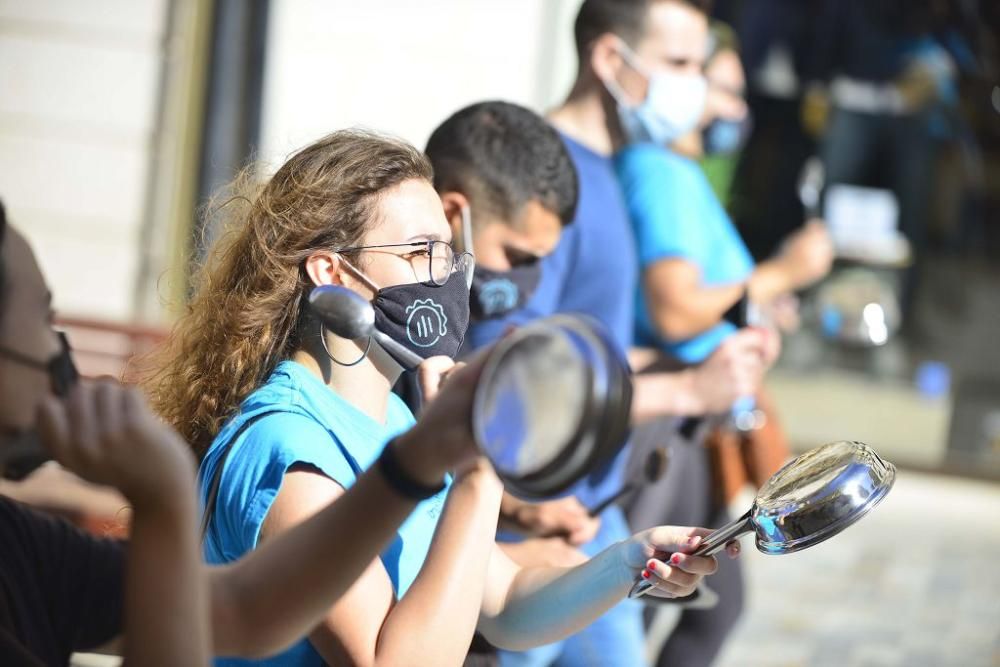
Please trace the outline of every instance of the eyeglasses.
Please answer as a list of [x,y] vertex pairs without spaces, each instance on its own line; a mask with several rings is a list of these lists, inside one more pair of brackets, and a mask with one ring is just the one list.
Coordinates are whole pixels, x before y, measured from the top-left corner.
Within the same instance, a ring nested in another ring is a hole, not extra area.
[[417,282],[429,282],[439,286],[444,285],[453,273],[461,272],[468,283],[470,284],[475,263],[474,258],[470,253],[457,253],[448,242],[437,240],[429,240],[407,243],[358,246],[340,249],[341,253],[394,248],[410,248],[410,252],[400,253],[390,253],[407,260],[413,268]]
[[0,356],[29,367],[46,372],[49,376],[53,393],[60,397],[65,397],[80,376],[73,361],[68,340],[64,332],[56,331],[61,347],[59,352],[47,361],[40,361],[22,353],[5,347],[0,347]]

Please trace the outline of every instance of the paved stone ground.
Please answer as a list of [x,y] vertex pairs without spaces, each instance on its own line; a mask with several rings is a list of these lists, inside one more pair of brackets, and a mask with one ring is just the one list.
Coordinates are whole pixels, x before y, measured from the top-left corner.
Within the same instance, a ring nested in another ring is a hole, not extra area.
[[748,610],[717,663],[719,667],[1000,667],[1000,484],[988,484],[902,472],[893,491],[869,516],[837,537],[807,551],[780,557],[759,554],[747,539],[744,552],[748,575]]

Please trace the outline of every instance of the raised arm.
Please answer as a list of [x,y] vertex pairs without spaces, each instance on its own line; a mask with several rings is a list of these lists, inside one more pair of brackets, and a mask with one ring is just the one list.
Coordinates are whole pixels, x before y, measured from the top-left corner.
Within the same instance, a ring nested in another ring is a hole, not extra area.
[[[373,565],[372,555],[383,551],[418,502],[403,496],[390,487],[377,468],[360,476],[356,484],[347,492],[310,472],[293,472],[291,484],[302,493],[317,491],[316,505],[322,508],[312,517],[265,541],[260,547],[233,564],[208,568],[210,580],[215,653],[262,658],[286,648],[309,632],[329,610]],[[392,442],[405,468],[416,478],[441,479],[446,469],[434,471],[431,458],[424,455],[436,442],[414,434]]]
[[[261,546],[242,561],[212,576],[217,651],[254,656],[274,653],[316,627],[309,639],[327,661],[339,664],[399,664],[418,654],[430,664],[461,662],[470,641],[481,602],[483,584],[498,514],[500,486],[486,465],[480,461],[455,479],[425,564],[404,598],[397,602],[388,574],[377,556],[414,505],[388,486],[377,469],[369,470],[347,491],[317,471],[306,468],[289,471],[263,526]],[[429,487],[449,468],[468,468],[474,451],[467,418],[472,391],[482,363],[474,362],[451,377],[412,430],[391,443],[404,469]]]
[[[462,474],[451,488],[428,555],[416,579],[401,600],[396,600],[389,575],[378,558],[366,560],[362,575],[333,604],[308,639],[328,663],[356,665],[399,665],[418,655],[429,664],[459,664],[471,640],[482,599],[499,508],[501,486],[482,463],[475,470]],[[343,512],[341,503],[352,495],[324,476],[315,472],[295,471],[288,474],[266,521],[262,534],[264,548],[289,537],[288,529],[306,519],[314,510],[329,504]],[[295,577],[308,581],[301,572],[292,573],[289,561],[283,562],[282,578]],[[372,514],[369,505],[354,519],[363,524]],[[349,539],[349,548],[354,549],[355,541]]]
[[138,392],[110,382],[77,385],[65,403],[51,397],[42,405],[38,422],[43,440],[60,463],[88,481],[118,487],[134,509],[125,585],[124,656],[125,665],[208,665],[210,657],[207,594],[197,534],[193,461],[188,450],[176,433],[155,419]]
[[740,298],[746,289],[743,283],[717,286],[704,285],[701,268],[694,262],[681,258],[664,258],[650,263],[643,271],[643,292],[651,323],[662,337],[669,340],[683,340],[691,338],[719,324],[723,316]]

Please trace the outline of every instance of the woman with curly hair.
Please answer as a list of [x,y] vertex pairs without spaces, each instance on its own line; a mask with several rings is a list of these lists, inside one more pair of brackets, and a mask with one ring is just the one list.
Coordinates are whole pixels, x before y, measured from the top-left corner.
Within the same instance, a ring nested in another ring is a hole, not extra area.
[[[452,233],[431,182],[431,168],[422,154],[407,144],[370,133],[344,130],[327,136],[295,153],[270,179],[228,202],[229,223],[198,274],[193,299],[146,382],[156,408],[191,441],[202,459],[199,473],[202,499],[207,500],[217,478],[217,493],[210,503],[204,555],[213,563],[231,562],[341,497],[365,469],[377,464],[400,493],[423,500],[387,547],[309,636],[265,664],[459,665],[477,628],[494,645],[515,649],[546,643],[577,631],[621,599],[639,573],[656,583],[659,595],[685,595],[717,567],[714,559],[687,555],[705,532],[701,529],[663,527],[650,530],[617,544],[576,568],[520,568],[494,542],[502,486],[484,458],[441,478],[427,460],[403,460],[395,436],[413,424],[413,415],[390,390],[403,368],[372,339],[346,340],[325,329],[304,304],[314,286],[340,285],[372,302],[380,330],[428,360],[420,369],[431,394],[437,377],[447,374],[467,328],[469,258],[451,249]],[[440,424],[443,438],[473,438],[467,412]]]

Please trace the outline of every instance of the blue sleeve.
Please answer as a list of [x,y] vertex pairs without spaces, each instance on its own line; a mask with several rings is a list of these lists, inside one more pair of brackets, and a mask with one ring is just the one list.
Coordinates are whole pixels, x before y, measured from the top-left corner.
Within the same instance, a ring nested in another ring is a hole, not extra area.
[[697,169],[697,164],[687,164],[686,160],[652,144],[629,147],[616,158],[616,166],[634,230],[641,268],[664,258],[679,258],[692,260],[700,265],[709,250],[703,222],[707,212],[702,184],[691,168]]
[[328,430],[308,416],[294,413],[279,413],[263,417],[248,428],[232,451],[226,463],[222,486],[219,499],[228,511],[224,512],[222,529],[239,547],[239,553],[256,548],[261,526],[282,485],[285,474],[294,464],[304,464],[313,467],[346,489],[355,484],[357,465],[337,442]]

